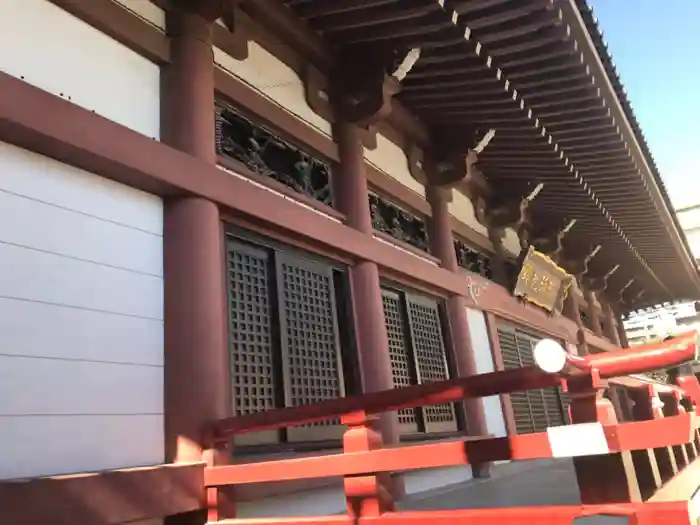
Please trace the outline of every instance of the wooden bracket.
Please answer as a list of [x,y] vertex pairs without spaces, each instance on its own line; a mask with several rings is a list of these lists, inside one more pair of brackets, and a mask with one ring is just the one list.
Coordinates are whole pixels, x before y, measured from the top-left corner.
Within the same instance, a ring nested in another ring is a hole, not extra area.
[[560,254],[560,265],[566,269],[571,274],[579,278],[589,272],[589,263],[600,251],[602,247],[598,245],[594,247],[588,246],[585,255],[583,254],[572,257],[567,252],[567,248],[564,249],[564,253]]
[[583,287],[595,293],[603,292],[608,287],[608,279],[619,269],[619,264],[613,267],[604,274],[596,276],[588,274],[588,271],[581,276],[581,283]]
[[471,196],[477,221],[485,227],[499,229],[511,228],[520,232],[525,224],[531,223],[531,205],[541,184],[531,190],[528,195],[515,195],[502,192],[494,192],[486,195],[482,193]]
[[[310,63],[305,70],[305,76],[303,80],[305,92],[306,101],[308,105],[315,113],[328,122],[332,124],[336,123],[336,117],[331,100],[330,83],[328,77]],[[374,125],[370,125],[362,129],[362,143],[367,148],[373,150],[377,148],[376,129]]]
[[470,126],[443,126],[432,129],[433,147],[428,151],[423,150],[415,144],[410,144],[407,153],[410,174],[420,183],[439,187],[452,188],[459,184],[466,188],[469,194],[486,194],[490,192],[486,179],[477,164],[478,160],[478,155],[474,149],[482,135],[480,131]]
[[566,225],[552,230],[550,220],[540,219],[540,220],[524,223],[518,233],[522,249],[526,249],[529,245],[533,245],[537,250],[546,255],[556,262],[559,260],[564,249],[563,242],[564,238],[568,234],[576,221],[567,221]]

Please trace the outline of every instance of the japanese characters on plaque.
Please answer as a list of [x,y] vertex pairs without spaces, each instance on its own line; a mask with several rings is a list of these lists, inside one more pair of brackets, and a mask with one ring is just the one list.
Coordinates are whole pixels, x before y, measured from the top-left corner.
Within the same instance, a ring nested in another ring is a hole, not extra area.
[[550,258],[530,246],[522,264],[516,283],[513,294],[550,312],[561,312],[565,298],[573,281],[573,277],[560,267]]

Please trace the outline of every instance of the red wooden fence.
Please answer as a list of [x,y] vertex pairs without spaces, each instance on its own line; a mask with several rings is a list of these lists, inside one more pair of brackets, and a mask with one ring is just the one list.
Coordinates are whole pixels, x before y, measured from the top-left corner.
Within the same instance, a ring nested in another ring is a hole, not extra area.
[[[697,357],[697,339],[694,332],[661,344],[578,358],[565,353],[556,374],[537,368],[524,368],[328,401],[321,403],[219,420],[205,430],[212,458],[205,474],[211,524],[310,524],[371,523],[377,525],[400,523],[489,524],[535,520],[539,524],[572,524],[576,519],[594,515],[625,516],[629,523],[689,525],[688,501],[657,503],[649,500],[664,483],[678,475],[697,457],[700,447],[698,394],[700,387],[696,378],[682,377],[677,387],[631,378],[625,380],[627,392],[634,401],[634,422],[619,422],[613,401],[604,397],[609,385],[606,378],[676,365]],[[503,460],[554,458],[573,457],[583,504],[578,506],[484,509],[446,511],[396,512],[391,494],[391,473],[408,470],[485,463]],[[522,390],[556,386],[562,383],[571,396],[571,425],[549,428],[546,432],[497,438],[464,438],[445,442],[383,447],[380,434],[374,428],[379,413],[418,406],[440,404]],[[347,503],[346,515],[244,520],[235,518],[235,510],[220,503],[220,488],[277,481],[343,476]],[[315,422],[339,417],[347,429],[343,438],[343,453],[234,465],[223,464],[214,458],[224,458],[233,435]],[[556,360],[544,355],[548,367]],[[551,352],[564,351],[552,345]]]

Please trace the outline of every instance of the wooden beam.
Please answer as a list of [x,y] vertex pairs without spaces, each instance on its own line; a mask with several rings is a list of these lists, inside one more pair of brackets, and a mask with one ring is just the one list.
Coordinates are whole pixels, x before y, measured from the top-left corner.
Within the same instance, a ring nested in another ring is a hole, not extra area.
[[0,483],[0,524],[44,525],[50,523],[54,525],[108,525],[139,521],[188,512],[204,507],[204,462],[173,465],[161,465],[104,472],[34,479],[26,481],[9,481]]

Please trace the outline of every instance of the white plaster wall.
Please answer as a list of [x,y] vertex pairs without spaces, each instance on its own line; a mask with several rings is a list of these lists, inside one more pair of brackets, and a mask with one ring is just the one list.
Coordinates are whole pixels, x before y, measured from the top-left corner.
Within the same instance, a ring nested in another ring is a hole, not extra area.
[[[0,71],[6,73],[152,138],[160,139],[160,68],[123,45],[59,8],[47,0],[0,0],[0,38]],[[131,4],[150,4],[145,0],[131,0]]]
[[456,191],[452,192],[453,197],[452,202],[449,203],[448,208],[449,211],[455,218],[471,227],[475,231],[485,236],[488,236],[488,232],[486,228],[479,223],[476,218],[474,208],[472,202],[463,193]]
[[303,122],[326,136],[331,137],[331,124],[316,114],[308,105],[305,98],[304,86],[296,72],[255,42],[249,42],[249,57],[242,61],[237,60],[218,48],[214,48],[214,60],[218,67],[247,84],[256,91],[260,93],[286,111],[290,112]]
[[[483,312],[479,310],[470,308],[466,308],[466,313],[469,326],[471,342],[475,353],[476,365],[477,373],[489,373],[495,371],[492,348],[488,332],[485,316]],[[499,437],[507,436],[507,431],[502,408],[499,396],[482,398],[488,433]]]
[[[469,198],[457,191],[453,191],[453,200],[448,206],[449,211],[456,219],[470,227],[477,232],[488,237],[488,230],[477,221],[473,205]],[[520,244],[516,233],[511,229],[507,229],[503,243],[505,250],[512,255],[517,256],[520,252]]]
[[371,165],[388,175],[422,197],[425,197],[425,189],[423,185],[414,179],[409,170],[407,157],[402,149],[382,135],[377,134],[377,147],[373,150],[364,147],[365,157]]
[[163,341],[162,204],[161,199],[13,146],[0,143],[0,451],[0,480],[157,464],[164,461],[163,414]]
[[166,27],[166,18],[165,11],[157,6],[149,0],[113,0],[129,11],[158,29],[164,32]]
[[505,234],[503,241],[503,245],[506,251],[512,255],[517,257],[520,253],[521,249],[519,239],[516,232],[512,229],[506,229]]

